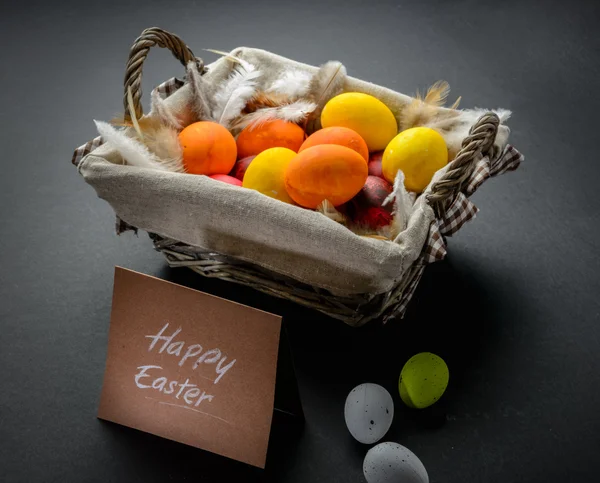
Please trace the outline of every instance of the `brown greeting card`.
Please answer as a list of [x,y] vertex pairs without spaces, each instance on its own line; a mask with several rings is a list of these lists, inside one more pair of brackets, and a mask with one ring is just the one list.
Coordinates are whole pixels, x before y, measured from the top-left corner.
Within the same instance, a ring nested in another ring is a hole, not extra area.
[[216,453],[256,466],[264,468],[274,407],[275,385],[281,324],[280,317],[152,277],[118,267],[115,271],[114,289],[107,361],[98,417],[107,420]]

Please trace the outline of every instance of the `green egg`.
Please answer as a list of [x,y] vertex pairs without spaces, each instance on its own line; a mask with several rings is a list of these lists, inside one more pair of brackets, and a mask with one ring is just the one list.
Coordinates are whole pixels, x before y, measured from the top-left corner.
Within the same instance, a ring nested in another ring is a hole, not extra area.
[[399,381],[399,390],[402,401],[408,406],[412,408],[425,408],[431,406],[441,398],[447,387],[449,379],[449,371],[447,366],[443,359],[432,353],[424,352],[415,355],[408,360],[402,369]]

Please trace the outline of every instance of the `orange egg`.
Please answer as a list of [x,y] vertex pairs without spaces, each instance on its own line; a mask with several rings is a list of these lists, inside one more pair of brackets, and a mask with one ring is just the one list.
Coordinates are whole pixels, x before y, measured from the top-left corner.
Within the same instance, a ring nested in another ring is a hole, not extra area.
[[208,175],[229,173],[236,162],[237,154],[236,142],[230,132],[223,126],[214,122],[203,121],[192,124],[183,129],[179,135],[179,141],[183,150],[183,160],[184,168],[187,173]]
[[304,140],[304,132],[302,128],[293,123],[280,120],[275,120],[256,126],[248,126],[240,133],[237,139],[237,148],[239,158],[256,155],[267,149],[275,147],[283,147],[291,150],[297,152]]
[[297,154],[288,165],[285,174],[285,184],[287,192],[296,203],[304,207],[314,209],[325,199],[329,200],[334,206],[338,206],[352,199],[363,187],[368,175],[368,166],[363,157],[355,151],[347,147],[333,144],[324,144],[308,148]]
[[311,147],[324,144],[334,144],[344,146],[354,150],[364,158],[368,163],[369,157],[369,151],[366,143],[360,135],[351,129],[344,127],[328,127],[317,131],[306,139],[300,148],[299,152]]

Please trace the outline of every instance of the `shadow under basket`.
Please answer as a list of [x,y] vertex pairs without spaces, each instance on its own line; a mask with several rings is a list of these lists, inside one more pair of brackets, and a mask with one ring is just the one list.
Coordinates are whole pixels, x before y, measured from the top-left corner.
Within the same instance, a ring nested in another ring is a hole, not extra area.
[[[165,183],[164,195],[169,196],[168,187],[170,182],[181,182],[206,198],[200,201],[198,219],[203,220],[207,213],[220,210],[219,201],[229,192],[239,201],[245,196],[253,203],[274,203],[271,199],[247,190],[241,190],[201,176],[178,174],[155,179],[146,170],[107,162],[95,150],[104,143],[99,137],[75,150],[73,161],[87,182],[95,188],[99,196],[109,202],[117,214],[117,233],[140,228],[148,232],[156,250],[163,254],[171,267],[187,267],[208,278],[216,278],[249,286],[259,291],[315,309],[352,326],[360,326],[371,320],[402,317],[427,264],[443,259],[446,254],[446,239],[476,215],[477,209],[469,198],[483,182],[489,178],[517,168],[524,157],[508,143],[499,147],[496,142],[500,121],[495,113],[489,112],[482,115],[470,128],[455,159],[436,175],[432,183],[417,200],[425,223],[420,235],[415,237],[409,228],[399,236],[404,241],[365,240],[318,213],[277,202],[270,207],[281,212],[280,220],[304,216],[308,222],[323,224],[345,243],[357,247],[356,253],[382,253],[380,260],[371,267],[372,277],[377,277],[379,262],[383,273],[386,253],[394,251],[400,267],[395,275],[386,265],[389,282],[384,290],[365,290],[355,293],[350,290],[330,290],[317,275],[324,277],[317,262],[306,255],[306,264],[315,263],[315,283],[311,283],[310,271],[302,277],[295,277],[290,263],[256,261],[219,249],[219,243],[190,243],[190,237],[176,236],[177,231],[156,223],[140,222],[135,210],[126,201],[127,190],[142,184],[148,192],[147,204],[161,196],[161,183]],[[125,79],[125,93],[131,90],[137,117],[141,117],[141,81],[142,65],[151,46],[167,47],[184,66],[194,61],[202,74],[211,71],[212,65],[207,68],[178,37],[158,28],[144,30],[131,49]],[[406,96],[349,77],[348,90],[368,92],[384,92],[383,101],[396,98],[406,100]],[[312,73],[316,68],[250,48],[251,55],[266,55],[270,64],[280,62],[284,67],[305,68]],[[165,100],[184,87],[186,83],[173,78],[155,88]],[[302,227],[312,226],[299,219],[298,238],[303,237]],[[344,278],[343,264],[339,264],[340,278]],[[207,207],[211,202],[211,194],[215,194],[215,205]],[[404,246],[412,247],[405,255],[402,251]],[[303,258],[296,258],[296,263],[303,264]],[[270,219],[265,218],[264,224],[273,224]],[[321,261],[327,260],[326,254],[321,256]],[[396,116],[399,111],[390,106]],[[163,209],[159,204],[153,211]],[[186,200],[194,197],[187,193]]]

